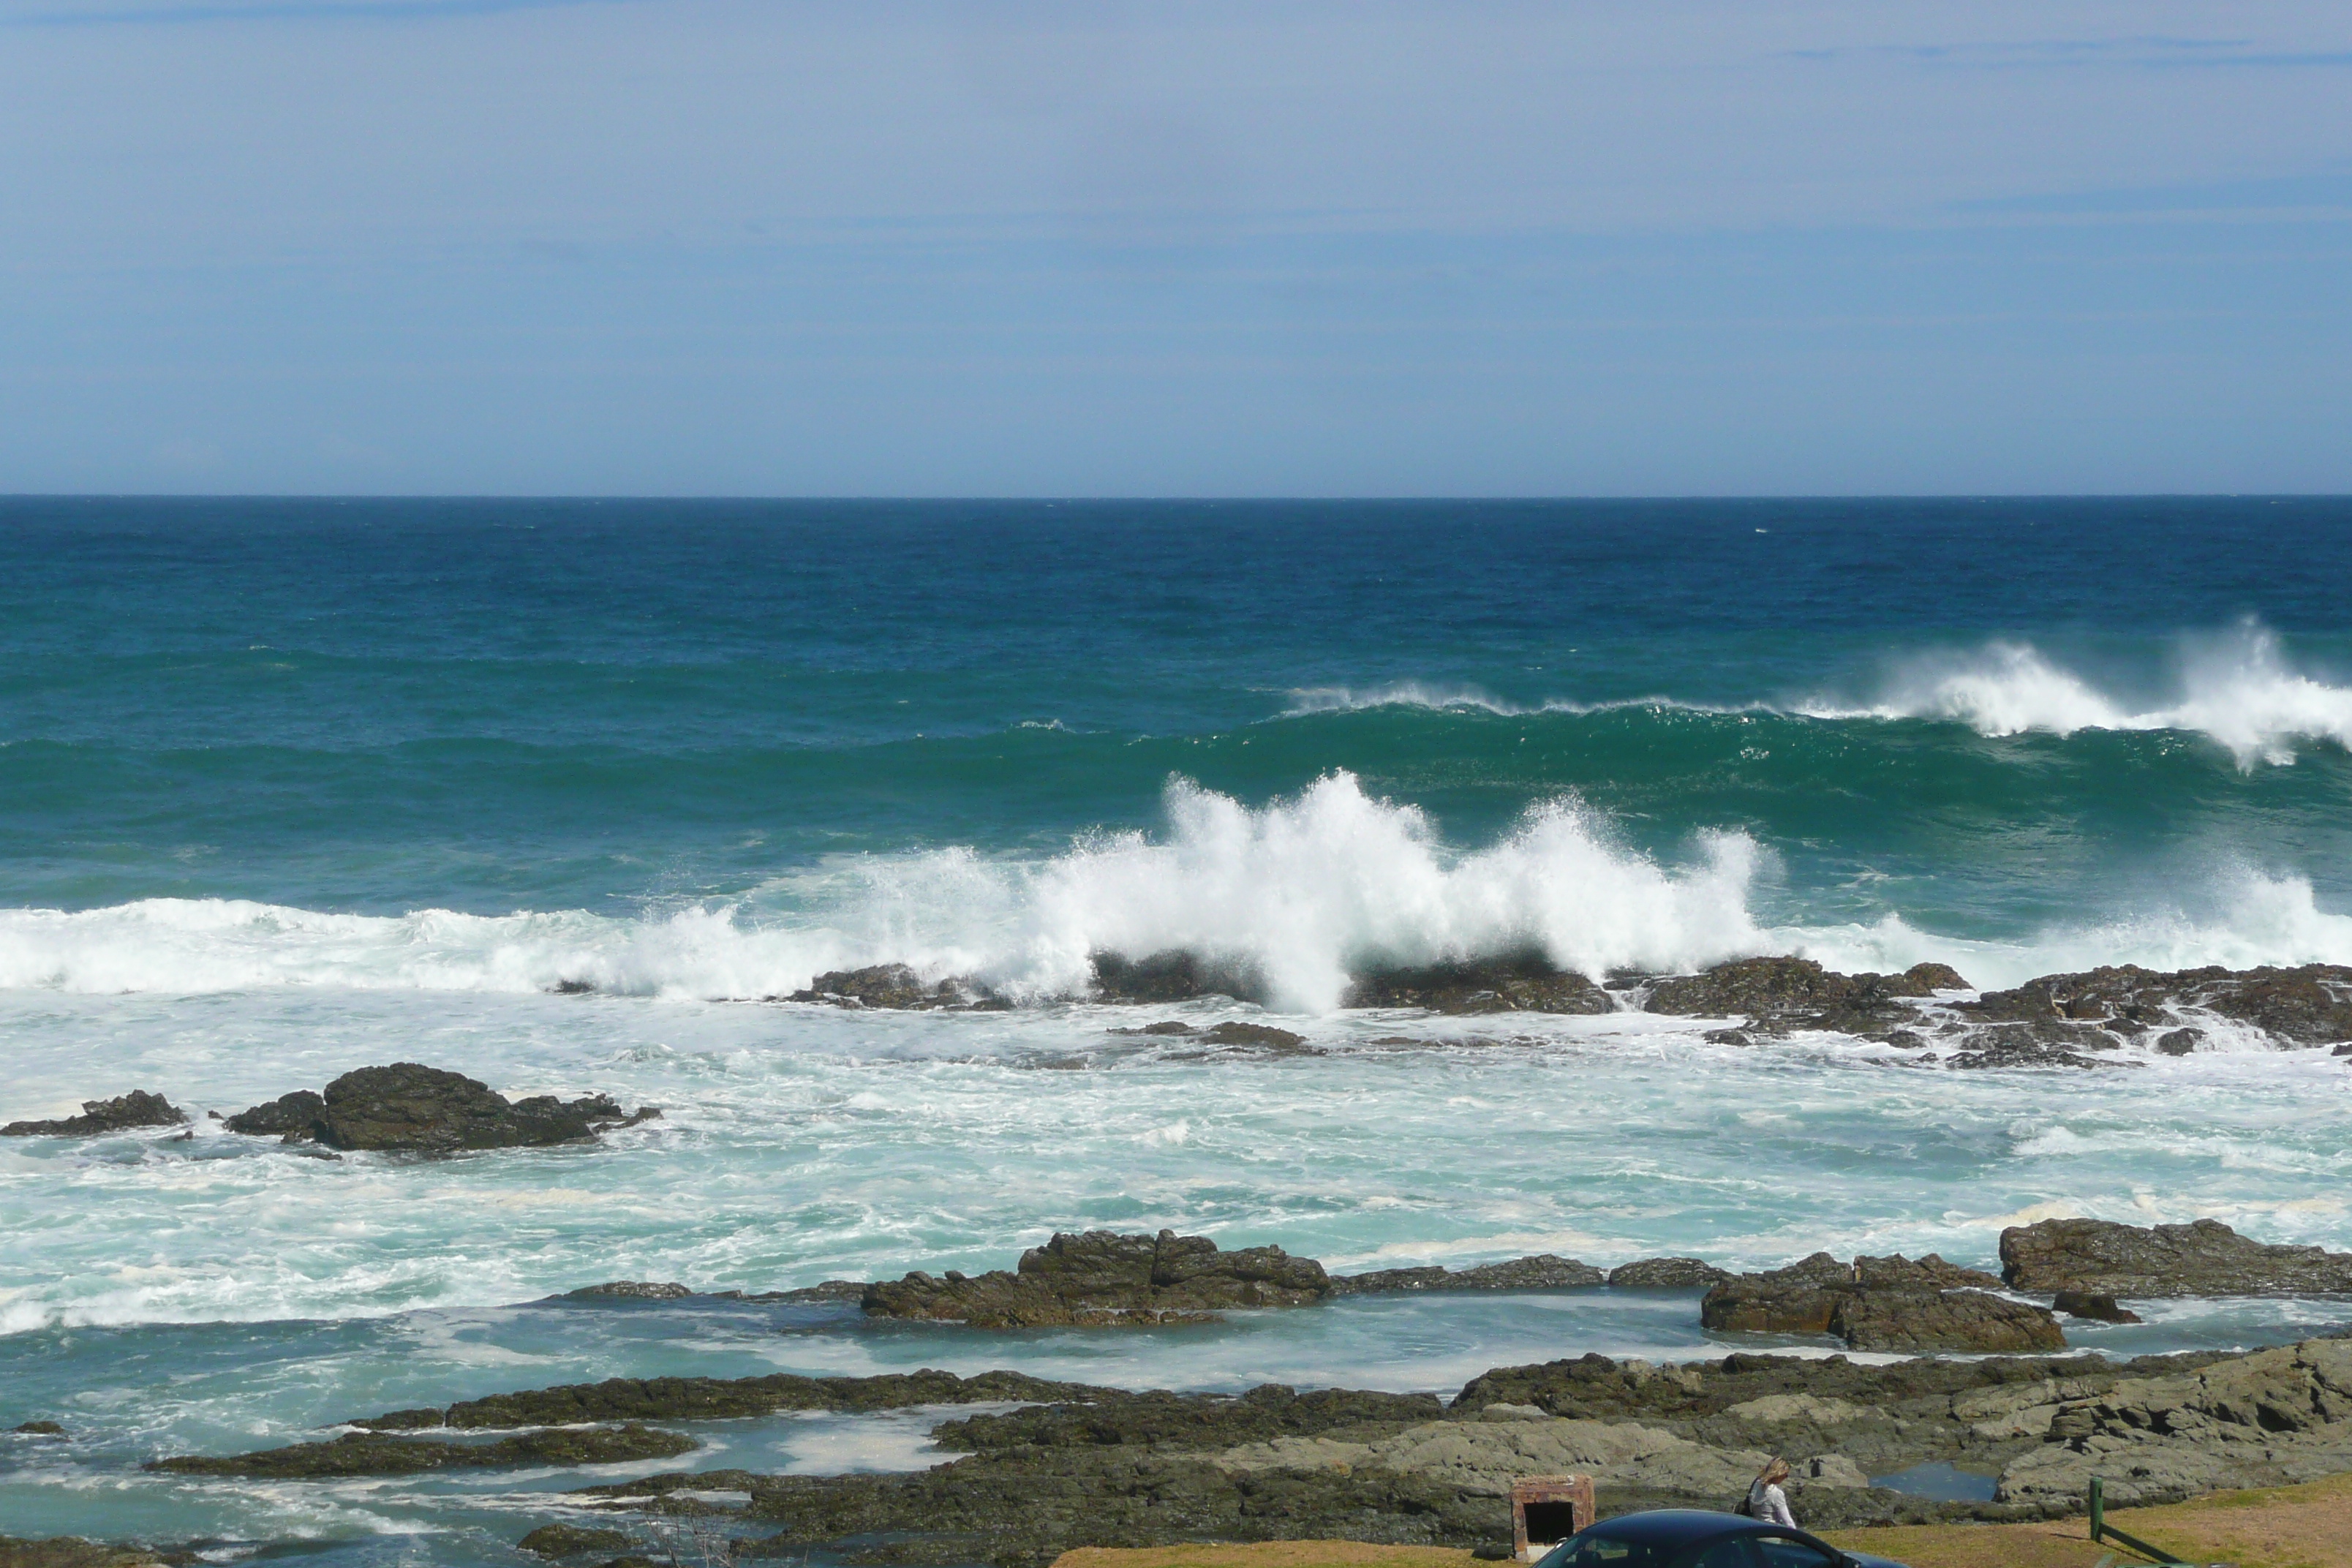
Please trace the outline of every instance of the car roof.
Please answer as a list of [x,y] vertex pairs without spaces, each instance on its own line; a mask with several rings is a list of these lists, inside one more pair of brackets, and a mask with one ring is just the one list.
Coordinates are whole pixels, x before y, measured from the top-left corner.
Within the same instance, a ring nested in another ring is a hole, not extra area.
[[1605,1539],[1656,1545],[1679,1545],[1714,1539],[1767,1531],[1782,1532],[1779,1526],[1748,1517],[1713,1510],[1680,1509],[1651,1510],[1619,1516],[1590,1528],[1588,1532]]
[[1794,1531],[1765,1519],[1752,1519],[1747,1514],[1723,1514],[1714,1510],[1650,1510],[1643,1514],[1622,1514],[1585,1528],[1577,1540],[1621,1540],[1654,1547],[1688,1547],[1706,1540],[1725,1540],[1740,1535],[1798,1535],[1811,1541],[1802,1531]]

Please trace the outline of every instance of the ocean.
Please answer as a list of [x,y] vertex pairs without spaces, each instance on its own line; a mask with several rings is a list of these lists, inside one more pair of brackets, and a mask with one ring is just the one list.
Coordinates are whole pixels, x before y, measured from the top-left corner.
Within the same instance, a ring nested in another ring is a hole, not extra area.
[[[1990,1263],[2002,1226],[2074,1213],[2146,1223],[2213,1215],[2264,1240],[2352,1246],[2352,1061],[2221,1031],[2188,1057],[2129,1047],[2106,1069],[1937,1070],[1858,1038],[1708,1042],[1704,1022],[1649,1016],[1451,1017],[1338,1006],[1350,969],[1536,949],[1586,973],[1682,972],[1748,953],[1801,953],[1846,972],[1946,962],[1980,988],[2088,966],[2352,963],[2352,500],[2235,499],[1581,502],[815,502],[0,500],[0,1121],[69,1114],[80,1100],[150,1088],[191,1110],[194,1132],[0,1142],[0,1426],[56,1419],[70,1443],[0,1440],[0,1534],[314,1543],[333,1563],[497,1563],[572,1471],[272,1484],[146,1474],[144,1459],[300,1440],[347,1416],[597,1376],[1007,1367],[1126,1385],[1234,1390],[1260,1382],[1450,1391],[1486,1366],[1579,1354],[1720,1355],[1686,1296],[1371,1297],[1162,1331],[989,1331],[864,1321],[852,1307],[714,1300],[561,1303],[560,1293],[617,1277],[753,1291],[999,1266],[1056,1230],[1173,1228],[1360,1268],[1556,1252],[1603,1266],[1663,1253],[1755,1268],[1827,1248]],[[205,1118],[396,1059],[459,1069],[508,1094],[606,1092],[665,1114],[583,1148],[322,1160]],[[933,1463],[918,1416],[714,1423],[694,1464],[821,1470]],[[2341,1313],[2323,1302],[2160,1303],[2141,1326],[2068,1326],[2076,1345],[2123,1352],[2279,1342]],[[1115,1007],[1084,1000],[1091,954],[1173,949],[1254,969],[1265,1000]],[[973,1013],[871,1013],[777,1001],[825,971],[889,961],[982,983],[1019,1005]],[[1163,1018],[1263,1020],[1304,1035],[1316,1054],[1221,1055],[1120,1030]]]

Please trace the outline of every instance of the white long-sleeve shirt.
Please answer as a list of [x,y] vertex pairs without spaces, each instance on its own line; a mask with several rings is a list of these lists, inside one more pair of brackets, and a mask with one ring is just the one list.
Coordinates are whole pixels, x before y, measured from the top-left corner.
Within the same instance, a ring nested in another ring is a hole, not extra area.
[[1780,1485],[1758,1482],[1751,1485],[1748,1500],[1748,1511],[1755,1519],[1777,1523],[1793,1529],[1796,1525],[1789,1508],[1785,1494]]

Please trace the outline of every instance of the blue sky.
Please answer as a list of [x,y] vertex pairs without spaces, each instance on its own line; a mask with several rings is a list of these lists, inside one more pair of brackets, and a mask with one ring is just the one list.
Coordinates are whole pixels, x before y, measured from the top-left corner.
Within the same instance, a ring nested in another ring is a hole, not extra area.
[[1517,4],[530,0],[0,0],[0,491],[1146,495],[1802,493],[2352,489],[2352,8],[2337,4]]

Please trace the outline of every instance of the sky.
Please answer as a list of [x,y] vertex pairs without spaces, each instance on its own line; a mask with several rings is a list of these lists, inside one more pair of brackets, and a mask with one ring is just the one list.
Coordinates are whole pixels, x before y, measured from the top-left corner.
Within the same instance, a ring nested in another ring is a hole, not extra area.
[[1360,0],[0,0],[0,492],[1142,496],[1802,494],[2352,490],[2352,5],[2266,3]]

